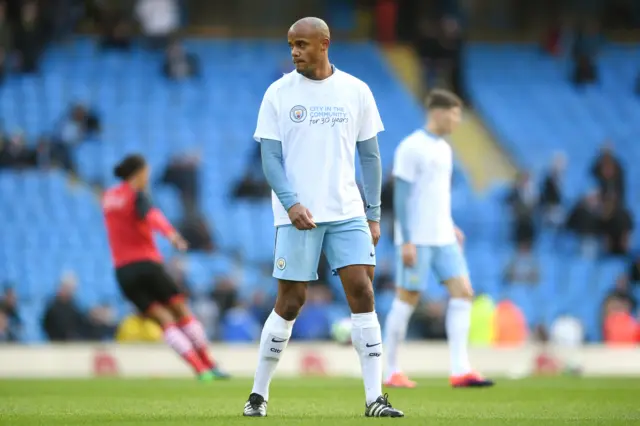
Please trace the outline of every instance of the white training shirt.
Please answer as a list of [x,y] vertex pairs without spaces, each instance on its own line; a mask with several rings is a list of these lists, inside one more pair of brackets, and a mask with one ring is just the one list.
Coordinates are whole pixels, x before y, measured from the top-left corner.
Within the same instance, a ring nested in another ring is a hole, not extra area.
[[[259,142],[263,139],[277,140],[282,142],[284,166],[289,183],[297,194],[299,202],[311,212],[316,223],[340,221],[365,215],[363,201],[357,186],[355,176],[356,141],[364,141],[373,138],[384,129],[372,92],[365,83],[347,73],[334,69],[334,73],[326,79],[319,81],[309,79],[294,71],[285,75],[270,86],[265,93],[260,109],[254,139]],[[291,224],[287,213],[274,193],[271,194],[275,226]]]
[[[452,151],[450,145],[442,138],[429,133],[423,129],[419,129],[404,139],[396,149],[393,170],[394,176],[412,184],[407,209],[408,225],[412,243],[419,245],[441,246],[456,243],[455,229],[451,213],[451,183],[453,164]],[[403,244],[399,223],[395,223],[395,244]]]

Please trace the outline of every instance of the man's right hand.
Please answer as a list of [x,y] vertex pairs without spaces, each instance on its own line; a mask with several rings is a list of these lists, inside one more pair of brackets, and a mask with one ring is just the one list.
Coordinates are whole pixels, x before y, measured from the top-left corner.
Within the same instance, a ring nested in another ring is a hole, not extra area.
[[177,232],[176,232],[170,237],[170,241],[173,246],[173,247],[182,252],[186,251],[188,248],[188,244],[181,235]]
[[406,243],[402,245],[402,256],[403,264],[408,267],[412,267],[416,264],[417,254],[416,246],[411,243]]
[[288,214],[292,224],[299,230],[309,230],[317,227],[315,223],[314,223],[312,214],[308,209],[299,203],[293,206],[288,210]]

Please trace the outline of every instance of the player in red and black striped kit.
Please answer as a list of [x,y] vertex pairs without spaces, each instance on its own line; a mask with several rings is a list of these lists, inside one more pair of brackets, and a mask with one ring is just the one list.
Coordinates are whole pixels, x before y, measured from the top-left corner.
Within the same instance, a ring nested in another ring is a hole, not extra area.
[[172,226],[159,209],[154,208],[146,192],[149,179],[149,167],[141,155],[130,155],[117,165],[114,171],[115,176],[122,180],[121,184],[111,188],[104,194],[102,204],[110,247],[118,281],[121,290],[128,300],[132,302],[140,312],[158,322],[163,330],[165,342],[191,366],[201,380],[228,377],[219,370],[208,352],[206,334],[200,322],[194,317],[186,303],[183,293],[164,269],[162,257],[153,241],[153,232],[159,232],[170,241],[177,250],[184,251],[187,247],[186,242]]

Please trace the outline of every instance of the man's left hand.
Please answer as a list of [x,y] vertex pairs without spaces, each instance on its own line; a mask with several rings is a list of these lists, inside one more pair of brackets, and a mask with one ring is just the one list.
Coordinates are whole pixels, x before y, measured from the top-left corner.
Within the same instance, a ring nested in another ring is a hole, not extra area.
[[464,246],[465,238],[465,236],[463,232],[460,228],[456,227],[455,228],[455,233],[458,244],[462,247]]
[[380,230],[380,226],[379,222],[372,221],[368,221],[368,223],[370,230],[374,246],[377,246],[381,234]]

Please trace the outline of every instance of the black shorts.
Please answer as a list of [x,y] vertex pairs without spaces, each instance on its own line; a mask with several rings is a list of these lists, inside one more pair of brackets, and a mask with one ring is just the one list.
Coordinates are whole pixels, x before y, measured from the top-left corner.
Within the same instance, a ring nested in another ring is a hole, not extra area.
[[150,261],[141,261],[125,265],[116,269],[116,276],[120,289],[127,299],[134,304],[141,313],[145,313],[155,304],[160,304],[165,305],[181,299],[183,297],[182,293],[175,282],[167,272],[162,264]]

